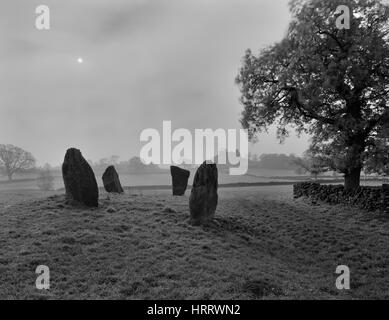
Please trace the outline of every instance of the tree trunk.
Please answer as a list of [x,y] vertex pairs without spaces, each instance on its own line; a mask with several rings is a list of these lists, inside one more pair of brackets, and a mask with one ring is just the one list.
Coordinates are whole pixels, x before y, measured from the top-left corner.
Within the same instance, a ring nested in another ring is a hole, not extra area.
[[13,174],[8,172],[7,174],[8,176],[8,180],[11,181],[12,181],[12,178]]
[[359,187],[360,185],[360,179],[361,171],[361,167],[360,167],[352,169],[350,172],[349,172],[345,174],[345,189],[348,190],[353,190]]

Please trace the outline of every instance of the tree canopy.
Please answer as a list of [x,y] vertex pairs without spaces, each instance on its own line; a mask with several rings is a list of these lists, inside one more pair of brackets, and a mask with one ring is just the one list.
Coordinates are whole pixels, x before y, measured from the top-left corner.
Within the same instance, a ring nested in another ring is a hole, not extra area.
[[16,146],[8,144],[0,144],[0,165],[7,175],[9,180],[12,180],[13,175],[17,172],[33,168],[35,165],[35,160],[32,154]]
[[[326,157],[331,168],[345,174],[345,184],[348,189],[359,186],[361,170],[366,162],[381,144],[383,132],[388,128],[389,118],[389,6],[377,0],[334,0],[330,1],[312,0],[293,0],[290,4],[292,18],[285,38],[279,42],[264,49],[257,56],[248,49],[243,59],[243,64],[236,80],[241,90],[241,102],[245,108],[242,113],[241,124],[249,131],[249,135],[252,139],[275,123],[280,140],[287,137],[290,129],[294,128],[299,133],[305,132],[312,136],[311,151]],[[339,29],[336,23],[338,16],[337,9],[342,4],[351,9],[350,29]]]

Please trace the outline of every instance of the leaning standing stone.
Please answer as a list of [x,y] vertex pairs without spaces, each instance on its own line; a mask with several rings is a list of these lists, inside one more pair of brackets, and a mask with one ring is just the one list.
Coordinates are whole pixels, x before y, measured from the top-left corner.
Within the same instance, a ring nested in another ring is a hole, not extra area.
[[105,190],[110,193],[123,193],[123,189],[120,182],[118,174],[114,166],[109,166],[105,171],[102,177],[103,182]]
[[218,187],[218,172],[216,164],[208,164],[207,165],[205,161],[198,169],[195,175],[190,197],[189,203],[191,219],[191,223],[198,225],[208,220],[212,219],[215,213],[217,205],[218,199],[217,189]]
[[184,195],[188,184],[188,180],[190,175],[189,171],[175,166],[171,166],[170,169],[171,174],[172,178],[172,187],[173,195],[180,196]]
[[98,188],[95,176],[92,169],[88,163],[83,157],[79,149],[72,148],[67,150],[62,167],[62,172],[66,193],[67,198],[73,200],[80,202],[91,207],[98,207]]

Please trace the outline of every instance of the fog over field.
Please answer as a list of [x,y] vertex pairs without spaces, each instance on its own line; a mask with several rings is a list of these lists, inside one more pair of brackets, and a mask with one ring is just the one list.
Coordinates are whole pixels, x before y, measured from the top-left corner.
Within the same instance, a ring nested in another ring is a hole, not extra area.
[[[0,123],[1,143],[10,143],[32,152],[40,165],[48,163],[54,166],[61,164],[67,147],[76,147],[81,149],[85,158],[97,161],[102,158],[117,154],[123,161],[139,155],[142,144],[139,139],[141,131],[147,128],[162,130],[162,120],[171,120],[173,129],[240,128],[238,119],[241,112],[238,89],[234,82],[245,48],[252,48],[256,51],[282,38],[287,29],[289,19],[288,0],[270,1],[246,0],[241,1],[227,0],[198,1],[184,0],[141,1],[137,0],[103,0],[65,1],[49,0],[44,3],[51,9],[51,30],[39,32],[34,27],[36,1],[22,0],[6,1],[2,4],[0,15],[0,37],[3,44],[0,53],[2,64],[0,95]],[[307,147],[307,138],[297,139],[292,136],[287,144],[279,145],[274,128],[267,134],[261,135],[257,144],[250,146],[254,153],[302,153]],[[78,63],[78,58],[82,58],[83,63]]]
[[[389,0],[44,0],[2,0],[0,16],[0,300],[131,300],[129,308],[134,319],[181,318],[220,312],[213,301],[218,300],[223,313],[239,315],[240,308],[251,314],[263,314],[263,304],[246,304],[245,300],[389,300]],[[198,310],[186,300],[207,308]],[[271,306],[271,314],[284,309]]]

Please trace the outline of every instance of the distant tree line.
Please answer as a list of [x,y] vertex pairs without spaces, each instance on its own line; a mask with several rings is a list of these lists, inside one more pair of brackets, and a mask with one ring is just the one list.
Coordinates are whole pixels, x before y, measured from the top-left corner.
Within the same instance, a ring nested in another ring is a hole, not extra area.
[[[87,160],[96,175],[101,175],[105,171],[107,167],[113,165],[116,169],[119,174],[153,173],[164,172],[159,166],[153,164],[147,165],[143,163],[139,157],[133,157],[128,160],[119,161],[120,157],[115,155],[113,155],[110,157],[103,158],[97,161],[94,161],[90,159]],[[57,166],[50,169],[60,175],[61,173],[61,166]]]
[[[158,165],[152,164],[147,165],[143,163],[139,157],[133,157],[128,160],[124,160],[120,161],[120,157],[116,155],[111,155],[113,156],[102,158],[98,161],[94,161],[88,158],[87,160],[96,175],[101,175],[105,171],[107,167],[113,165],[116,169],[119,174],[135,174],[154,173],[165,172]],[[58,172],[59,175],[61,171],[61,166],[57,166],[52,168],[52,170]]]
[[87,160],[93,169],[95,173],[100,173],[104,172],[107,167],[113,164],[120,175],[121,172],[122,174],[127,173],[131,174],[158,173],[164,171],[158,165],[152,164],[147,165],[143,163],[139,157],[133,157],[126,161],[119,161],[119,156],[114,155],[108,158],[101,158],[98,162],[94,162],[91,160]]
[[[290,170],[298,174],[309,174],[315,178],[321,174],[328,172],[335,172],[332,165],[333,159],[316,152],[311,147],[300,157],[293,154],[288,155],[284,154],[249,154],[249,169]],[[40,189],[45,190],[51,190],[53,187],[54,176],[61,175],[61,166],[52,167],[48,164],[37,168],[35,159],[31,153],[13,145],[7,144],[0,144],[0,175],[7,176],[10,182],[16,173],[32,173],[37,174],[37,184]],[[119,174],[135,174],[162,173],[167,171],[154,164],[147,165],[143,163],[139,157],[133,157],[126,161],[119,161],[119,156],[114,155],[108,158],[102,158],[98,162],[88,161],[96,174],[101,175],[109,165],[114,165]],[[389,139],[386,134],[378,139],[380,140],[371,151],[372,155],[366,163],[363,169],[365,174],[373,174],[385,177],[389,177],[389,153],[387,152],[389,145]],[[181,167],[192,170],[194,166],[182,164]],[[220,165],[219,168],[221,172],[229,165]],[[238,150],[236,156],[240,156]]]
[[258,168],[272,170],[296,170],[298,166],[294,163],[297,161],[298,157],[293,154],[288,155],[284,154],[262,154],[259,156],[255,154],[250,156],[249,163],[249,168]]

